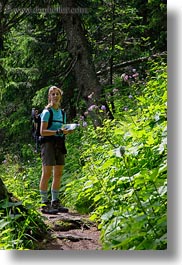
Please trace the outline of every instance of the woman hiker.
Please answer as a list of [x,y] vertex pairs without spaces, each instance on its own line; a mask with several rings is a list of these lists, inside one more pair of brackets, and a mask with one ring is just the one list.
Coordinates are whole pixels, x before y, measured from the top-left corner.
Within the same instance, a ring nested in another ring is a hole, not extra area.
[[[41,115],[41,124],[40,128],[41,140],[41,147],[42,169],[42,173],[39,187],[40,191],[41,200],[43,205],[41,211],[48,214],[54,214],[60,212],[68,212],[68,208],[67,208],[60,204],[59,197],[59,193],[61,181],[63,170],[65,163],[65,156],[66,152],[65,143],[65,135],[74,132],[69,130],[61,130],[61,126],[65,121],[65,114],[60,107],[62,99],[63,91],[59,88],[55,86],[51,86],[48,92],[48,104],[43,111]],[[53,172],[53,176],[51,188],[51,200],[49,203],[48,196],[48,184],[52,174]],[[49,124],[50,112],[52,110],[52,120],[51,125]]]

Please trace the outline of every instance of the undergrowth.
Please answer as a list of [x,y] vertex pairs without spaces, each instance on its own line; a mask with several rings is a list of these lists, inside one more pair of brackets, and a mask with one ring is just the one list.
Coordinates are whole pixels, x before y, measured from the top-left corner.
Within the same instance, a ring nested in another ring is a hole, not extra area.
[[[104,108],[100,109],[96,108],[97,113],[103,120],[103,126],[95,129],[88,118],[73,134],[68,136],[67,143],[68,154],[66,158],[66,163],[63,176],[60,196],[63,203],[70,208],[82,213],[90,214],[90,219],[96,222],[101,232],[102,245],[104,250],[159,250],[167,248],[167,123],[166,112],[167,108],[166,73],[165,65],[156,64],[152,66],[145,83],[138,83],[139,88],[133,83],[130,95],[114,94],[113,99],[115,109],[114,120],[110,120],[105,112]],[[36,235],[46,230],[37,210],[40,206],[40,201],[38,188],[41,171],[41,163],[39,155],[34,153],[33,145],[24,145],[21,151],[23,159],[12,155],[7,155],[0,168],[1,176],[10,191],[22,201],[21,205],[26,208],[28,212],[23,212],[20,206],[15,215],[9,214],[10,205],[5,206],[6,202],[0,204],[1,219],[0,224],[0,249],[35,249]],[[123,107],[127,101],[127,108],[123,109]]]

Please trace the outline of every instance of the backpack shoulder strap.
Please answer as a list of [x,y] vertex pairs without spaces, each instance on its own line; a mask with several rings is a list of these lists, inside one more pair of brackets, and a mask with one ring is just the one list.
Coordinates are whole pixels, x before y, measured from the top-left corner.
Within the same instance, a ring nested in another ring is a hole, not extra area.
[[65,117],[66,119],[65,114],[64,110],[61,109],[63,120],[63,124],[67,123],[66,122]]
[[[52,124],[53,120],[53,112],[51,108],[48,108],[50,115],[48,123],[48,127],[46,128],[50,128]],[[64,110],[61,109],[63,119],[62,123],[65,124],[66,123],[66,119]]]
[[48,127],[46,128],[50,128],[52,124],[53,118],[53,112],[51,108],[48,108],[48,110],[50,114],[50,116],[48,122]]

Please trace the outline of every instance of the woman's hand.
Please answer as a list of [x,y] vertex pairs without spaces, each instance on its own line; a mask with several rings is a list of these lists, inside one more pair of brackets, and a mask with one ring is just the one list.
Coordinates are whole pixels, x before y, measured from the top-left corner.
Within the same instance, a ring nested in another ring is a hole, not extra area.
[[73,133],[74,130],[58,129],[56,132],[56,134],[64,134],[65,135]]
[[64,130],[66,129],[62,130],[63,132],[63,134],[68,135],[66,134],[70,134],[74,132],[74,130]]

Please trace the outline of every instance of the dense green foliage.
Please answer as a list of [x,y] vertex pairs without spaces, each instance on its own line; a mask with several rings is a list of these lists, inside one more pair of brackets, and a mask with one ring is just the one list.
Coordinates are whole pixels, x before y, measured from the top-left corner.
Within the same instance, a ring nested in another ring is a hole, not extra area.
[[[67,49],[67,41],[59,13],[41,13],[22,16],[3,36],[3,47],[0,51],[0,98],[1,104],[0,117],[1,121],[0,128],[0,174],[9,191],[21,201],[13,205],[17,209],[12,215],[12,204],[6,201],[0,202],[0,249],[33,249],[38,248],[37,244],[46,230],[40,215],[37,210],[40,206],[38,186],[41,172],[41,162],[39,154],[35,153],[35,147],[31,135],[31,123],[30,116],[32,107],[37,106],[42,109],[47,103],[47,89],[51,84],[62,85],[64,92],[64,98],[62,104],[67,113],[68,121],[81,123],[73,135],[67,136],[67,147],[68,151],[61,189],[61,198],[65,205],[81,213],[89,213],[91,219],[97,223],[100,230],[103,249],[132,250],[167,249],[167,106],[166,39],[166,1],[103,1],[96,1],[74,1],[83,7],[88,6],[88,13],[81,16],[93,61],[102,89],[101,102],[105,100],[112,116],[108,114],[104,105],[93,105],[87,110],[84,99],[80,95],[73,71],[74,63]],[[95,128],[89,115],[90,110],[94,111],[103,126]],[[13,19],[13,12],[4,16],[2,22]],[[52,1],[56,5],[59,1]],[[27,212],[22,211],[24,206]]]
[[[117,111],[117,116],[113,121],[106,119],[102,128],[99,128],[95,131],[89,127],[85,130],[81,139],[80,148],[79,152],[82,165],[74,174],[67,169],[67,173],[72,175],[73,180],[67,184],[65,194],[67,203],[69,200],[69,206],[75,205],[76,209],[89,212],[93,210],[91,218],[97,221],[102,232],[103,245],[105,249],[165,249],[167,242],[166,226],[167,218],[166,214],[167,194],[167,181],[166,177],[167,169],[167,158],[166,149],[167,139],[166,116],[166,74],[164,66],[160,67],[157,63],[151,70],[151,75],[141,95],[132,97],[130,105],[125,113]],[[74,150],[71,146],[73,151],[72,162],[75,161]],[[133,111],[134,104],[138,105]]]

